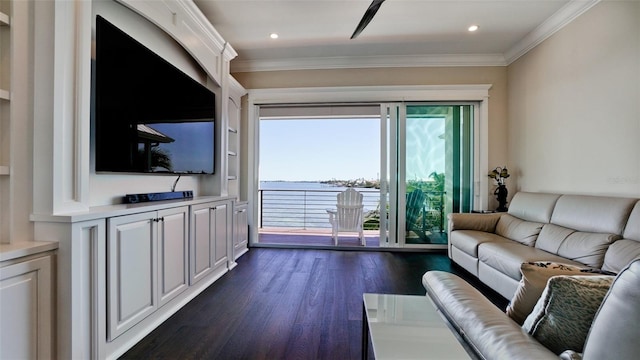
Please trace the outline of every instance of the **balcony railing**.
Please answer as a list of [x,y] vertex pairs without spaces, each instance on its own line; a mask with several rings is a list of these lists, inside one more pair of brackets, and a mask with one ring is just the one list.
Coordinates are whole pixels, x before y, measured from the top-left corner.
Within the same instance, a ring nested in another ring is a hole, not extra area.
[[[312,228],[331,228],[329,221],[329,216],[326,210],[335,208],[337,194],[344,189],[328,190],[278,190],[259,190],[259,214],[260,228],[267,227],[287,227],[307,229]],[[377,209],[379,202],[379,189],[358,189],[363,195],[364,214]]]
[[[329,216],[326,210],[335,208],[336,200],[336,195],[345,189],[338,188],[334,190],[304,190],[300,189],[292,190],[279,189],[269,190],[259,189],[259,228],[292,228],[307,229],[330,228]],[[422,227],[429,227],[443,231],[444,224],[443,203],[444,192],[428,192],[419,220]],[[372,215],[374,211],[379,215],[380,190],[373,189],[358,189],[363,195],[364,212],[366,221],[367,214]],[[428,199],[438,199],[436,206]]]

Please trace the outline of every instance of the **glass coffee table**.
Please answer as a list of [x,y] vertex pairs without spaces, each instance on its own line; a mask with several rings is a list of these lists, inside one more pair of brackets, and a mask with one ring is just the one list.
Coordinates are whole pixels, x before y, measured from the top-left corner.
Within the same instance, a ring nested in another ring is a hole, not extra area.
[[475,359],[473,352],[464,345],[459,336],[450,326],[448,322],[427,296],[375,294],[365,293],[363,297],[363,322],[362,345],[362,358],[367,360],[370,337],[375,359]]

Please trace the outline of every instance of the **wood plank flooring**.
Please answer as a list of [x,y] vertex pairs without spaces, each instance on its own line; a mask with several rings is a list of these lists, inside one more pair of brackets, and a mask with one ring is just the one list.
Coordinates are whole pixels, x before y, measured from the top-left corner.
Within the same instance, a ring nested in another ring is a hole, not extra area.
[[[466,278],[470,277],[464,270],[452,265],[445,253],[426,253],[253,248],[238,260],[238,266],[225,275],[122,356],[122,359],[357,359],[361,358],[362,292],[422,295],[426,292],[421,283],[421,277],[426,271],[435,269],[456,273]],[[506,300],[479,283],[471,283],[487,294],[496,305],[502,308],[506,307]]]

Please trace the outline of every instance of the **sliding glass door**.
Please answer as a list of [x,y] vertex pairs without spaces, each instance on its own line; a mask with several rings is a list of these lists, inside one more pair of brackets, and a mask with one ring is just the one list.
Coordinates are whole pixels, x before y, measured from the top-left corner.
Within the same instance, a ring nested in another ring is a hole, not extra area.
[[454,212],[469,212],[473,207],[474,125],[476,118],[474,114],[475,104],[383,104],[382,109],[382,127],[381,142],[387,150],[382,157],[382,169],[386,170],[388,186],[387,192],[389,215],[387,246],[435,248],[445,247],[447,243],[447,214]]

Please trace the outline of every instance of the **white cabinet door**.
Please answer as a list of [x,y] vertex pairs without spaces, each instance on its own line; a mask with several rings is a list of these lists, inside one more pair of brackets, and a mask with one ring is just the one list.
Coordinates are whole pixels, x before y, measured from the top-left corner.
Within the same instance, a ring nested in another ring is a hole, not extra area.
[[195,283],[212,272],[220,266],[226,266],[229,236],[228,231],[229,227],[227,223],[230,215],[226,212],[231,208],[227,202],[213,202],[192,206],[191,215],[191,235],[190,260],[191,264],[190,277],[191,284]]
[[233,232],[234,254],[234,260],[235,260],[247,251],[248,245],[248,219],[247,206],[245,203],[244,205],[236,206],[234,213],[233,224]]
[[212,232],[214,237],[215,248],[214,255],[214,268],[225,265],[228,258],[228,227],[227,223],[228,219],[228,213],[229,205],[225,204],[218,204],[211,208],[211,223],[216,225]]
[[192,206],[190,223],[191,229],[190,264],[190,283],[192,284],[200,280],[213,270],[213,257],[214,247],[212,243],[210,216],[211,204],[207,203]]
[[52,358],[52,308],[54,300],[52,296],[52,260],[50,255],[33,259],[0,268],[0,359],[45,359]]
[[169,209],[158,212],[158,243],[159,287],[158,285],[160,305],[161,306],[185,290],[188,286],[188,207],[181,207],[179,208]]
[[108,285],[108,340],[113,340],[157,309],[158,305],[156,284],[158,271],[156,240],[156,224],[158,220],[156,211],[112,218],[108,219],[108,257],[107,261],[108,275],[107,279]]

